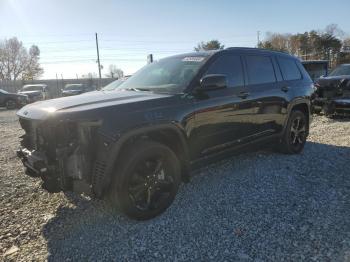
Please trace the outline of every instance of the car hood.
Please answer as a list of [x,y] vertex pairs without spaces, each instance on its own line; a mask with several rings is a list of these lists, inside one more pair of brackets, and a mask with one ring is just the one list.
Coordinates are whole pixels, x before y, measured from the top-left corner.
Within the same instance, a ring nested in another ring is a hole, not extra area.
[[345,75],[343,76],[330,76],[321,78],[317,80],[316,84],[320,87],[324,89],[330,89],[342,87],[343,88],[345,87],[346,89],[350,88],[350,77],[349,75]]
[[123,104],[134,103],[171,96],[170,95],[156,94],[151,92],[133,91],[94,91],[75,96],[71,96],[48,100],[38,102],[25,106],[16,113],[20,117],[34,119],[45,119],[57,113],[82,111],[98,109],[99,108],[112,107]]
[[41,93],[41,91],[19,91],[18,94],[26,95],[29,96],[40,95]]
[[78,93],[84,91],[82,90],[63,90],[62,93]]

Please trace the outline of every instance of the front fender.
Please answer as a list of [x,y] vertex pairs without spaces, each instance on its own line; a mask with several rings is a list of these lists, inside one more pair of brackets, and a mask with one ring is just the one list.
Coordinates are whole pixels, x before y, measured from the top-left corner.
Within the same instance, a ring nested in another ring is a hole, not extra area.
[[176,133],[184,152],[183,159],[185,162],[189,162],[189,155],[186,137],[184,131],[181,126],[174,122],[170,123],[155,124],[132,128],[117,135],[112,140],[100,134],[97,151],[96,159],[92,175],[92,190],[97,198],[101,198],[104,194],[104,192],[110,184],[114,168],[120,154],[127,142],[134,138],[141,137],[148,133],[156,131],[171,131]]

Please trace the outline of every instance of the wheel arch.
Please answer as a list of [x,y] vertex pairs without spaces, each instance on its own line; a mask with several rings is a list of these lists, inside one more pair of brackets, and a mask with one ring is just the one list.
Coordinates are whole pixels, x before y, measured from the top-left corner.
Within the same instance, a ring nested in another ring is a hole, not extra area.
[[310,100],[302,98],[303,99],[299,98],[300,99],[296,99],[291,102],[288,107],[288,118],[287,118],[285,123],[284,128],[285,129],[287,125],[290,114],[291,116],[292,111],[298,110],[304,113],[305,113],[308,122],[307,127],[307,134],[309,134],[309,126],[311,122],[312,118],[311,113],[311,105]]
[[[135,142],[141,139],[147,139],[161,143],[169,147],[175,154],[178,158],[181,166],[182,181],[187,181],[189,178],[189,153],[187,141],[185,133],[179,126],[174,123],[164,124],[145,126],[132,129],[125,132],[120,135],[119,138],[111,147],[108,154],[108,159],[106,159],[106,165],[104,169],[104,174],[102,178],[99,174],[95,174],[96,167],[94,168],[92,176],[93,176],[93,181],[97,178],[102,181],[93,182],[93,191],[97,197],[101,197],[109,186],[113,176],[113,171],[124,150]],[[100,162],[97,155],[96,163]],[[106,156],[106,154],[101,154],[102,156]]]

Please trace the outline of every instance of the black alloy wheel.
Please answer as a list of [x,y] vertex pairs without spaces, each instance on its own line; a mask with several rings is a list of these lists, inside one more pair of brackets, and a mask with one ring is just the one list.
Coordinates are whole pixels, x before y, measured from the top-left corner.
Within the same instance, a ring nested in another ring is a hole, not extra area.
[[299,148],[303,146],[306,140],[306,127],[305,118],[302,117],[302,116],[298,116],[294,118],[290,129],[290,137],[292,146],[295,148],[295,151],[299,151]]
[[135,207],[143,211],[148,211],[153,209],[157,209],[163,202],[167,200],[171,194],[175,186],[174,179],[165,168],[163,162],[162,156],[142,160],[135,166],[135,170],[131,175],[128,186],[129,197],[131,198],[134,203]]
[[300,153],[303,149],[305,145],[308,133],[308,121],[305,113],[297,110],[291,112],[288,121],[285,131],[282,137],[281,142],[279,146],[280,151],[287,154],[296,154]]
[[180,175],[180,165],[178,159],[172,150],[165,145],[153,141],[141,140],[128,147],[128,149],[122,152],[122,158],[117,160],[114,180],[110,189],[110,199],[113,205],[118,207],[128,216],[134,219],[140,220],[144,220],[152,218],[164,212],[172,203],[176,195],[181,180]]

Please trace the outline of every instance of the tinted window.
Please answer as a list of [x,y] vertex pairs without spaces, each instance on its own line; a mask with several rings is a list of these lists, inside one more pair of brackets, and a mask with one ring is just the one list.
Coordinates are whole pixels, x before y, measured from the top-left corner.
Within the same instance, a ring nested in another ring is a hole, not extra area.
[[283,76],[284,80],[294,80],[301,79],[301,74],[296,64],[296,63],[293,59],[278,57],[277,59]]
[[348,65],[342,65],[338,67],[333,70],[329,75],[331,76],[335,76],[350,75],[350,66]]
[[236,55],[223,55],[225,56],[221,56],[214,61],[210,66],[206,74],[223,74],[227,76],[228,87],[232,87],[240,86],[244,85],[244,79],[242,66],[240,56]]
[[247,70],[248,80],[248,84],[259,84],[275,82],[276,81],[275,74],[272,62],[270,58],[271,57],[263,56],[247,56],[246,58]]

